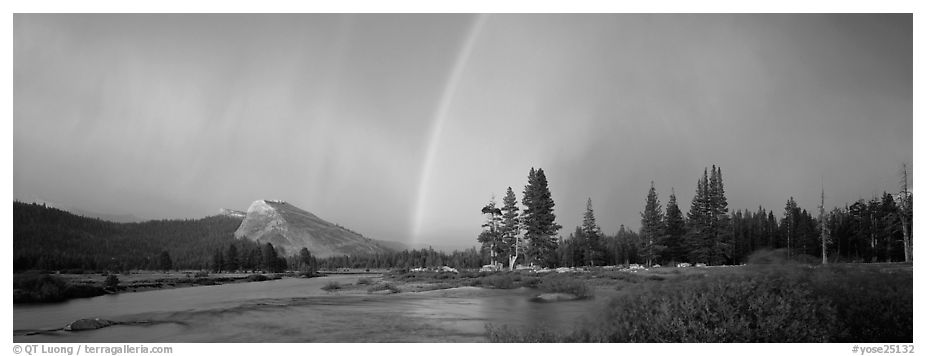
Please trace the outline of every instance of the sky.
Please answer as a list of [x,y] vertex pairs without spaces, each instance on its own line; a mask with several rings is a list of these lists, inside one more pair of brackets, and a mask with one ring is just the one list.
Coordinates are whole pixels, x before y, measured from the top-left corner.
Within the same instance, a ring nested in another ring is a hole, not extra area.
[[718,15],[630,14],[455,14],[435,15],[317,14],[313,15],[195,14],[14,14],[13,196],[17,200],[49,202],[104,214],[130,214],[142,219],[201,218],[225,208],[244,210],[257,199],[280,199],[370,237],[449,249],[474,245],[484,217],[479,211],[494,195],[499,202],[510,185],[520,199],[531,166],[545,170],[564,236],[580,224],[589,197],[603,231],[613,235],[621,224],[637,230],[647,190],[653,181],[663,206],[674,188],[682,211],[687,213],[699,176],[713,164],[721,167],[730,210],[763,207],[780,215],[789,196],[809,212],[818,209],[821,187],[831,208],[897,190],[902,163],[913,164],[913,47],[911,14],[722,14]]

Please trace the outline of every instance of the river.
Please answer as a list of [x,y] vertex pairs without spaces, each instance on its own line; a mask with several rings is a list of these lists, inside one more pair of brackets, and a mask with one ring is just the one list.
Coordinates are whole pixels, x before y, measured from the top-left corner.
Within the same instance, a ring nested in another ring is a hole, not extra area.
[[[535,303],[527,300],[538,293],[531,289],[497,290],[478,290],[474,293],[455,293],[443,291],[386,295],[341,295],[325,292],[320,288],[328,282],[355,283],[360,275],[339,275],[312,279],[289,278],[269,281],[183,288],[119,294],[72,300],[61,303],[36,305],[14,305],[14,342],[336,342],[485,342],[485,324],[521,326],[542,324],[567,329],[587,316],[602,299],[551,303]],[[83,318],[100,318],[128,324],[81,332],[54,331],[34,333],[38,331],[58,329],[71,322]]]

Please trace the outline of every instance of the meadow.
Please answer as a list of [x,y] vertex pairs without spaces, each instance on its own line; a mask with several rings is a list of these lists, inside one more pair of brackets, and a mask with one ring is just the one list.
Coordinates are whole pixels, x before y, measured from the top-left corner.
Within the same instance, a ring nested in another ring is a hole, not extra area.
[[774,265],[740,266],[696,268],[659,268],[637,273],[604,271],[576,274],[575,279],[600,288],[618,290],[594,319],[574,325],[570,332],[555,332],[550,327],[541,325],[521,329],[500,325],[486,325],[487,338],[494,342],[870,342],[913,342],[913,273],[911,264]]

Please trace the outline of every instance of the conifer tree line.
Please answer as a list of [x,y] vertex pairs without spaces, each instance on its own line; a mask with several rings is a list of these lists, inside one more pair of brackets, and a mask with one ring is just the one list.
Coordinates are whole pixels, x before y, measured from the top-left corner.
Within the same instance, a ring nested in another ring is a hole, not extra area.
[[[591,197],[587,201],[582,224],[566,237],[555,236],[561,226],[555,223],[554,204],[542,169],[530,171],[522,202],[525,208],[517,225],[517,214],[506,214],[504,228],[498,228],[496,214],[487,214],[487,221],[478,239],[485,249],[494,249],[496,255],[509,256],[507,267],[513,268],[515,263],[545,266],[592,266],[630,264],[671,264],[684,262],[714,265],[746,263],[753,252],[764,249],[782,250],[785,258],[800,262],[855,262],[912,261],[912,194],[909,190],[907,170],[904,166],[899,193],[895,195],[885,192],[878,198],[857,201],[850,205],[826,209],[823,193],[816,217],[796,204],[793,196],[786,200],[780,220],[773,212],[760,206],[756,211],[738,210],[731,212],[728,206],[721,167],[713,166],[704,170],[695,187],[695,193],[687,213],[682,213],[673,187],[664,211],[653,181],[645,197],[639,231],[634,232],[621,225],[616,235],[604,235],[596,222]],[[510,187],[506,193],[504,212],[517,212],[516,199]],[[483,209],[483,213],[494,211],[494,199]],[[521,246],[526,250],[523,260],[516,257]]]
[[212,252],[233,242],[235,232],[241,220],[222,216],[214,216],[193,220],[156,220],[137,223],[118,223],[80,216],[42,204],[13,201],[13,271],[38,270],[107,271],[197,269],[208,269],[212,263]]
[[778,212],[763,208],[729,211],[722,172],[719,167],[705,168],[695,186],[695,193],[687,212],[683,212],[673,189],[663,208],[655,182],[651,182],[643,200],[639,230],[635,231],[622,225],[614,235],[604,234],[594,213],[592,198],[587,198],[581,225],[567,236],[561,236],[547,177],[543,169],[531,168],[519,200],[515,189],[507,187],[499,208],[494,198],[480,210],[487,218],[477,239],[482,247],[448,253],[427,249],[398,251],[367,255],[315,258],[310,251],[283,251],[269,244],[235,239],[233,235],[241,220],[218,216],[195,220],[168,220],[137,223],[116,223],[77,216],[54,208],[14,201],[14,271],[79,269],[91,271],[162,270],[263,271],[267,272],[332,270],[339,268],[405,268],[447,266],[458,268],[478,268],[489,263],[511,269],[521,265],[546,266],[590,266],[644,264],[702,263],[711,265],[747,263],[752,252],[765,249],[782,250],[787,259],[802,262],[857,262],[912,261],[913,196],[909,186],[908,170],[904,164],[897,194],[883,192],[880,196],[826,209],[824,191],[814,214],[799,206],[793,197],[784,200],[784,209]]

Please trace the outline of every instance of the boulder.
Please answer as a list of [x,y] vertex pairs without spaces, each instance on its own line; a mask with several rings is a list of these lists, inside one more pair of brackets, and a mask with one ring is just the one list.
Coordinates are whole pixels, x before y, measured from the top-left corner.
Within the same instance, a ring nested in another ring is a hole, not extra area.
[[579,297],[575,295],[566,293],[544,293],[532,298],[532,301],[539,302],[548,302],[569,301],[579,299]]
[[500,265],[496,264],[497,265],[490,264],[488,265],[484,265],[480,270],[480,272],[496,272],[501,270],[501,269]]
[[94,318],[92,319],[81,319],[73,322],[65,326],[64,329],[66,331],[76,331],[93,330],[111,326],[116,324],[116,322],[111,321],[98,318]]

